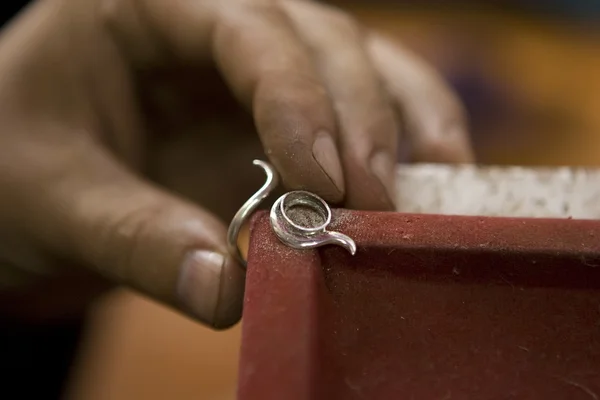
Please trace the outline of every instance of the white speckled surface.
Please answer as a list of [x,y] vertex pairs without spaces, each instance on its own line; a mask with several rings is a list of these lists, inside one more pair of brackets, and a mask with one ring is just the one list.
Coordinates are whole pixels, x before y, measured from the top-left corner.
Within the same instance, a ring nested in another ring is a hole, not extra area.
[[581,219],[600,219],[600,169],[570,168],[538,168],[427,164],[398,165],[397,207],[399,211],[410,213],[431,213],[461,215],[503,216],[526,217],[569,217]]

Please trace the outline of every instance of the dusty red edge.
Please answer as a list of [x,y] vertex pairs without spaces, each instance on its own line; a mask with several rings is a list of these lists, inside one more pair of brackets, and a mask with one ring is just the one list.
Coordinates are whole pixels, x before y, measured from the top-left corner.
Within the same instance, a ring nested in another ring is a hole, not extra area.
[[[332,227],[356,239],[358,251],[354,259],[339,248],[304,251],[293,250],[280,243],[271,230],[266,212],[258,213],[253,219],[249,252],[239,376],[238,398],[242,400],[334,398],[336,392],[322,392],[315,383],[316,377],[331,374],[317,360],[327,349],[320,346],[319,332],[328,327],[319,326],[327,323],[320,305],[327,292],[321,264],[323,259],[340,259],[352,269],[355,261],[384,253],[390,263],[402,259],[406,267],[397,272],[405,279],[420,279],[424,268],[428,269],[427,278],[460,283],[484,282],[489,285],[555,286],[559,287],[596,289],[600,288],[600,258],[600,222],[585,220],[472,217],[432,215],[414,215],[336,210]],[[453,267],[460,260],[461,272]]]

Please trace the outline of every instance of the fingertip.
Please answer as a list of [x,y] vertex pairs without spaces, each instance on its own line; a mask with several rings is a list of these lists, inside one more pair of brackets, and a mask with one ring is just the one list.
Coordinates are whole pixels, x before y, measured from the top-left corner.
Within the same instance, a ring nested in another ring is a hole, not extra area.
[[243,308],[245,280],[246,275],[244,268],[231,257],[227,257],[223,266],[223,272],[221,277],[219,299],[212,325],[213,329],[222,330],[227,329],[237,324],[240,320],[242,316]]
[[471,144],[469,140],[470,136],[463,124],[448,124],[439,129],[423,129],[420,134],[415,134],[413,140],[413,160],[417,162],[442,163],[470,163],[474,162],[474,156]]
[[336,116],[327,93],[320,84],[303,75],[290,72],[283,74],[273,74],[260,82],[255,93],[254,104],[254,113],[257,129],[267,155],[280,174],[284,184],[288,189],[312,191],[332,203],[341,203],[345,195],[344,175],[337,142]]
[[200,250],[194,250],[185,257],[181,268],[176,290],[176,296],[183,311],[204,324],[219,330],[228,328],[236,324],[241,317],[243,299],[244,273],[240,266],[229,256],[214,251]]

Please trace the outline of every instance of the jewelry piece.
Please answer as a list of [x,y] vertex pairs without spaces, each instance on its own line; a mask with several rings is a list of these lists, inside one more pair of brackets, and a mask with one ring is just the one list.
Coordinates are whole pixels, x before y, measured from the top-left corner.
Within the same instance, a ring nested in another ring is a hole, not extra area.
[[[326,228],[330,224],[332,216],[331,210],[325,201],[318,196],[312,193],[304,191],[292,191],[281,196],[273,205],[271,209],[270,216],[271,225],[279,239],[284,243],[293,248],[300,249],[305,249],[318,247],[330,244],[336,244],[346,248],[353,256],[356,252],[356,243],[348,236],[338,232],[327,231]],[[288,213],[296,207],[300,207],[312,210],[307,214],[313,217],[306,217],[305,225],[300,224],[292,218]]]
[[262,168],[266,175],[266,180],[262,187],[252,196],[246,202],[238,211],[233,218],[228,229],[227,238],[229,251],[241,264],[246,269],[246,262],[243,257],[239,248],[238,241],[239,234],[242,227],[246,221],[264,199],[277,187],[279,180],[276,171],[266,162],[259,160],[254,160],[253,164]]
[[[327,230],[332,218],[332,213],[328,204],[318,196],[306,191],[291,191],[278,198],[273,205],[270,212],[270,222],[275,233],[281,242],[295,249],[308,249],[328,245],[338,245],[343,247],[353,255],[356,253],[356,245],[353,239],[341,233]],[[261,202],[269,195],[278,184],[279,180],[275,169],[269,164],[260,160],[254,160],[253,164],[259,166],[266,172],[266,182],[238,211],[233,218],[228,230],[228,245],[230,253],[246,268],[246,263],[239,249],[238,242],[239,233],[245,222],[256,209]]]

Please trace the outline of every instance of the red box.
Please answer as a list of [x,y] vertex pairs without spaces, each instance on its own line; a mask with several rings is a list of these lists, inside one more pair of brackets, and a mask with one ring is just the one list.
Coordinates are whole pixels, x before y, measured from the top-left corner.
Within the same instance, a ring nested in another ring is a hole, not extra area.
[[238,395],[239,400],[377,399],[599,399],[600,391],[600,222],[583,220],[474,217],[363,212],[336,209],[331,228],[353,237],[359,250],[355,256],[336,246],[300,251],[285,246],[275,236],[264,211],[253,219],[249,252]]

